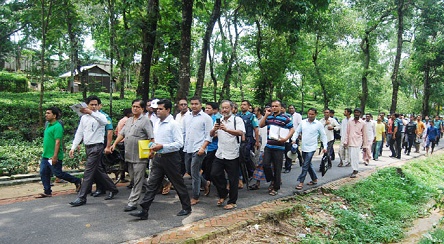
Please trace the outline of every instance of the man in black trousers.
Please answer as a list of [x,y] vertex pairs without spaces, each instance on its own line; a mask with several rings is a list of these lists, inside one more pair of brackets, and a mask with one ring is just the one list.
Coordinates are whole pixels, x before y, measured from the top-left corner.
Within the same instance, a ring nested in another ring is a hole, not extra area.
[[153,158],[147,189],[143,199],[140,204],[142,210],[135,212],[129,214],[135,217],[139,217],[142,221],[148,219],[148,212],[158,190],[161,185],[163,180],[166,175],[174,187],[179,197],[182,206],[182,210],[176,216],[185,216],[191,214],[191,203],[189,195],[181,173],[181,160],[179,151],[183,146],[183,137],[181,125],[176,121],[170,113],[172,108],[172,102],[166,99],[162,99],[157,102],[157,115],[159,119],[154,127],[154,135],[155,143],[150,148],[155,153]]

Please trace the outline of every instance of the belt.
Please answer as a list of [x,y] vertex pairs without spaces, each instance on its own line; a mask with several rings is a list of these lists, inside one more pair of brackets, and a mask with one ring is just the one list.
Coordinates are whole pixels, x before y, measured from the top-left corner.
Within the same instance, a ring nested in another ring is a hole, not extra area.
[[49,160],[49,158],[42,157],[42,159],[47,160]]
[[176,153],[178,152],[176,150],[175,152],[167,153],[156,153],[155,156],[160,157],[167,157],[172,156]]
[[89,149],[100,145],[101,146],[103,146],[103,143],[95,143],[97,144],[93,144],[85,145],[85,148]]

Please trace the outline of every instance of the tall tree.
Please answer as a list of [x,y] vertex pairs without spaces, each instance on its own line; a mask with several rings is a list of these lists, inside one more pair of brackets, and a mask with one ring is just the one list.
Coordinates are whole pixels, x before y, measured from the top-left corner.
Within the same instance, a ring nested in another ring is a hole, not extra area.
[[202,92],[205,75],[206,65],[207,60],[206,59],[207,55],[209,52],[210,41],[214,26],[217,20],[220,16],[221,8],[221,0],[215,0],[212,12],[207,24],[204,36],[203,38],[199,62],[199,68],[197,73],[197,77],[196,88],[194,95],[196,97],[202,97]]
[[188,97],[190,85],[191,67],[190,61],[191,49],[191,29],[193,17],[193,0],[182,0],[182,12],[181,35],[181,43],[179,59],[179,89],[176,95],[175,102],[176,104],[182,98]]

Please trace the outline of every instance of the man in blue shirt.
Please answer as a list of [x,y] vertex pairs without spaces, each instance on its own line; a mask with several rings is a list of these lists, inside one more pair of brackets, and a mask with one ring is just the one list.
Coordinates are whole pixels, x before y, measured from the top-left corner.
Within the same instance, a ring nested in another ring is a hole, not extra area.
[[308,172],[312,180],[306,185],[313,185],[317,184],[317,176],[314,170],[311,162],[318,145],[318,138],[319,136],[323,144],[323,153],[327,153],[327,137],[322,123],[316,120],[317,110],[314,108],[310,108],[308,111],[308,118],[305,120],[303,120],[296,130],[293,136],[293,139],[297,138],[302,132],[302,141],[301,145],[302,149],[303,162],[302,171],[297,180],[299,183],[296,187],[296,189],[301,190],[303,187],[306,176]]

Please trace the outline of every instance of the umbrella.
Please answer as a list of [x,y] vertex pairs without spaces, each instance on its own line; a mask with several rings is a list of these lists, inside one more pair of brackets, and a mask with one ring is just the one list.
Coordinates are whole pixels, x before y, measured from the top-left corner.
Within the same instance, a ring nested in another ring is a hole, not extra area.
[[324,153],[324,154],[321,161],[320,170],[322,174],[322,176],[324,176],[329,168],[331,168],[331,161],[329,156],[328,153]]

